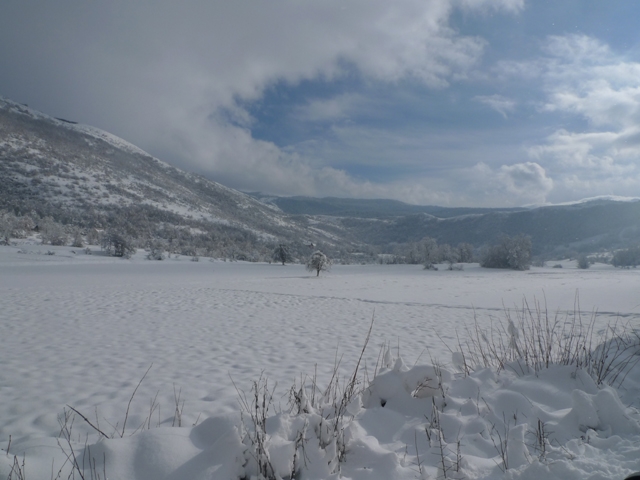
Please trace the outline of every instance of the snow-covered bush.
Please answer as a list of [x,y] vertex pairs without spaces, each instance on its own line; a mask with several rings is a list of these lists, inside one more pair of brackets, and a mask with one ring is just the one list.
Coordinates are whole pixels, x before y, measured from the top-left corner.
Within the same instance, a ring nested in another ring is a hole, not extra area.
[[101,246],[110,256],[129,258],[136,253],[136,249],[131,239],[125,235],[115,230],[108,230],[102,235]]
[[145,257],[149,260],[155,260],[160,261],[165,259],[165,249],[166,251],[165,245],[161,242],[157,241],[153,241],[149,243],[147,256]]
[[[439,479],[498,478],[508,470],[518,473],[546,471],[553,465],[569,463],[575,466],[576,456],[590,457],[581,445],[590,444],[594,452],[627,435],[633,442],[640,434],[640,416],[622,402],[613,384],[618,384],[635,369],[640,360],[640,336],[630,330],[610,329],[596,339],[590,326],[581,331],[579,323],[554,322],[540,312],[527,319],[506,317],[506,326],[495,335],[476,326],[468,342],[460,341],[461,351],[452,353],[452,363],[460,374],[435,362],[409,367],[386,347],[372,380],[358,383],[351,376],[342,396],[338,381],[322,395],[313,379],[309,384],[295,385],[290,390],[290,408],[288,412],[270,413],[274,395],[263,378],[254,383],[250,400],[243,396],[245,420],[240,434],[244,447],[243,478],[271,479],[380,478],[435,478]],[[356,475],[370,467],[374,477]],[[589,460],[580,466],[589,470]],[[640,375],[634,374],[633,382],[640,380]]]
[[31,232],[35,225],[30,216],[18,216],[10,212],[0,210],[0,244],[9,245],[11,238],[24,238]]
[[483,256],[480,265],[486,268],[499,268],[521,270],[528,270],[531,264],[531,250],[532,246],[530,237],[523,235],[513,237],[505,236],[501,237],[499,243],[489,247]]
[[616,251],[613,256],[612,261],[613,266],[618,267],[627,268],[632,267],[634,268],[638,265],[640,265],[640,246],[636,246]]
[[577,264],[578,268],[583,269],[587,269],[590,267],[590,263],[589,259],[586,254],[582,254],[578,256],[577,260]]
[[14,217],[6,212],[0,212],[0,244],[9,245],[10,241],[14,234],[15,226]]
[[79,227],[73,226],[70,229],[71,236],[72,240],[71,246],[77,248],[83,248],[84,246],[82,231]]
[[66,232],[64,226],[58,223],[51,217],[46,217],[41,219],[38,225],[43,245],[44,244],[59,245],[67,245],[68,237]]
[[459,257],[458,261],[462,263],[469,263],[473,262],[474,258],[474,249],[472,244],[466,243],[460,243],[457,248],[458,256]]

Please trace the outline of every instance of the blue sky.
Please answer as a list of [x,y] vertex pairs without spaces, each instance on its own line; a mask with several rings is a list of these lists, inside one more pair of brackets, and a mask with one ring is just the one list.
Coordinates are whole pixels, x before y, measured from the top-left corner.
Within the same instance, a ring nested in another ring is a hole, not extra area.
[[180,3],[162,0],[96,2],[9,0],[0,5],[0,94],[50,114],[97,126],[126,139],[165,161],[241,190],[275,194],[398,199],[412,203],[457,206],[511,206],[562,202],[600,195],[636,196],[640,195],[640,5],[634,1],[463,0],[245,1],[232,2],[193,0]]

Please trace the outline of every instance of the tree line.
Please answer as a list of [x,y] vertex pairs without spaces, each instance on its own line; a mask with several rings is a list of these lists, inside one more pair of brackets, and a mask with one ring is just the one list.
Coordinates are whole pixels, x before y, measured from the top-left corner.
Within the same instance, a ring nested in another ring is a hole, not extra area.
[[[9,244],[12,238],[24,238],[34,233],[39,235],[43,244],[64,245],[80,248],[86,245],[99,245],[107,255],[127,257],[142,248],[148,252],[147,258],[160,260],[171,254],[196,257],[200,256],[239,260],[308,264],[309,256],[318,250],[336,263],[383,263],[422,264],[425,269],[436,269],[443,264],[449,269],[461,268],[460,264],[475,262],[486,268],[528,269],[532,263],[530,236],[520,235],[499,237],[492,245],[476,248],[470,243],[460,243],[456,246],[438,243],[435,238],[425,237],[418,242],[396,243],[381,247],[363,245],[357,250],[290,239],[266,241],[243,229],[184,218],[178,215],[141,206],[137,208],[71,215],[67,213],[60,218],[49,215],[42,216],[35,212],[22,214],[0,209],[0,244]],[[617,250],[607,258],[599,256],[598,261],[607,261],[617,267],[625,268],[640,265],[640,244]],[[591,262],[585,254],[577,258],[579,268],[588,268]]]

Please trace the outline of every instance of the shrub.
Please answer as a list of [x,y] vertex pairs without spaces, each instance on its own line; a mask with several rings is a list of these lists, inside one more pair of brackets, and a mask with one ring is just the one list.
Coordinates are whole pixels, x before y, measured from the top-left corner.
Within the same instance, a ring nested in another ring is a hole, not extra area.
[[577,263],[578,268],[583,269],[587,269],[590,267],[590,263],[589,259],[586,254],[582,254],[578,256]]
[[83,238],[81,229],[78,227],[73,226],[70,230],[71,230],[71,235],[73,239],[72,242],[72,246],[76,248],[83,248],[84,246]]
[[164,254],[165,250],[165,246],[160,241],[156,241],[149,244],[148,252],[146,258],[149,260],[155,260],[160,261],[166,259]]
[[133,245],[132,241],[125,235],[113,230],[108,230],[103,234],[101,245],[108,255],[119,257],[129,258],[136,253],[136,249]]
[[66,244],[68,240],[67,235],[65,231],[64,226],[54,221],[52,217],[44,217],[39,223],[39,228],[41,235],[42,243],[60,246]]
[[635,267],[640,264],[640,245],[636,246],[621,250],[618,250],[614,255],[612,259],[612,263],[614,267],[620,267],[624,268]]
[[528,270],[531,264],[531,240],[529,236],[521,235],[510,237],[505,235],[500,239],[499,243],[488,248],[480,263],[481,266],[487,268],[499,268],[519,270]]
[[474,258],[474,249],[472,244],[466,243],[460,243],[457,248],[458,256],[459,257],[458,261],[462,263],[469,263],[473,262]]
[[532,266],[539,267],[544,267],[546,266],[546,262],[545,258],[541,256],[538,256],[532,259]]

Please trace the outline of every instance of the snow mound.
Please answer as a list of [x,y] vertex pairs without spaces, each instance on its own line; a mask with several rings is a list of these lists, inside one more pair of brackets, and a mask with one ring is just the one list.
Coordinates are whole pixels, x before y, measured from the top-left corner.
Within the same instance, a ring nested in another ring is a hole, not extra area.
[[[27,439],[11,447],[11,452],[23,451],[31,478],[47,478],[51,471],[51,452],[67,471],[74,464],[86,475],[137,480],[168,479],[347,479],[351,480],[437,478],[576,479],[621,479],[638,469],[638,444],[640,440],[640,396],[639,347],[627,350],[625,395],[636,400],[630,407],[621,402],[619,387],[598,385],[585,370],[571,366],[553,366],[528,375],[510,366],[500,371],[484,367],[467,375],[454,372],[439,365],[406,366],[402,359],[385,352],[381,369],[365,387],[355,391],[356,375],[344,382],[336,378],[323,392],[310,380],[289,390],[289,408],[275,411],[273,399],[279,396],[263,378],[254,383],[250,392],[240,392],[241,413],[210,417],[196,426],[185,428],[160,427],[122,438],[99,438],[90,443],[77,441],[66,426],[58,443]],[[0,475],[10,478],[16,460],[10,455],[0,456]]]

